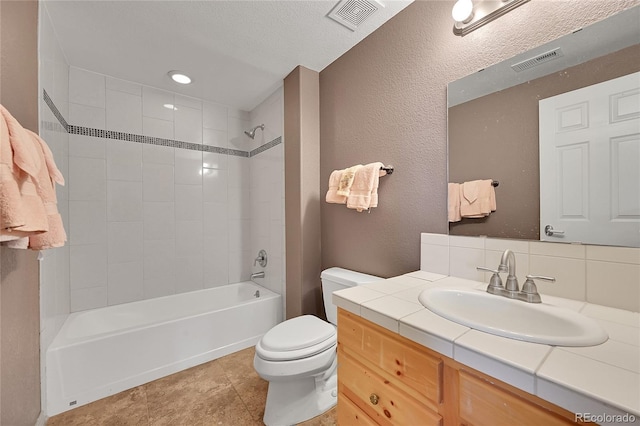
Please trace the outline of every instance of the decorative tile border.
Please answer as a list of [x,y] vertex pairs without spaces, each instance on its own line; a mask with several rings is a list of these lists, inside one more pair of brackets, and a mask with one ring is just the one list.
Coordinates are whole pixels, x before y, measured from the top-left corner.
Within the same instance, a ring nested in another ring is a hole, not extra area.
[[281,143],[282,142],[282,138],[281,137],[277,137],[277,138],[269,142],[264,144],[257,148],[249,152],[249,157],[252,157],[261,153]]
[[68,131],[68,124],[46,91],[46,90],[43,89],[43,98],[44,102],[45,102],[64,129]]
[[[240,150],[224,148],[209,145],[147,136],[129,133],[106,130],[68,124],[51,99],[43,88],[43,99],[58,120],[65,131],[71,134],[110,139],[119,140],[177,148],[231,155],[248,158],[259,154],[281,143],[283,138],[279,137],[249,152]],[[48,131],[50,126],[55,126],[56,123],[46,122],[46,127]]]
[[67,130],[60,123],[56,122],[41,120],[40,125],[41,128],[45,130],[60,133],[68,133]]

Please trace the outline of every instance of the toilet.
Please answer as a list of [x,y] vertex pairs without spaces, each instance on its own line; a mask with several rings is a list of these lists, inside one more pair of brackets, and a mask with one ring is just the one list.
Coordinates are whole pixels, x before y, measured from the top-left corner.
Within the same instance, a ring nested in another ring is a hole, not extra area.
[[263,421],[268,426],[279,426],[292,425],[320,415],[334,406],[337,401],[337,330],[337,308],[332,302],[332,293],[335,291],[380,280],[383,278],[334,267],[323,271],[321,275],[323,299],[328,322],[311,315],[305,315],[287,320],[275,326],[262,337],[255,349],[254,368],[261,377],[269,382],[268,392]]

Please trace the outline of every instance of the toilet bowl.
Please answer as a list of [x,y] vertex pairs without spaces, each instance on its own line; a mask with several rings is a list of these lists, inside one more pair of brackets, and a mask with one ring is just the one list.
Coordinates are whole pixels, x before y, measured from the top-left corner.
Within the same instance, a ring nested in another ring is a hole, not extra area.
[[295,424],[310,419],[323,413],[333,407],[337,401],[337,358],[336,354],[337,342],[337,308],[332,302],[331,298],[334,291],[379,280],[382,278],[338,268],[331,268],[322,272],[321,276],[324,302],[328,322],[311,315],[304,315],[284,321],[267,332],[257,344],[254,360],[254,368],[261,377],[269,382],[268,392],[263,421],[268,426],[282,426]]

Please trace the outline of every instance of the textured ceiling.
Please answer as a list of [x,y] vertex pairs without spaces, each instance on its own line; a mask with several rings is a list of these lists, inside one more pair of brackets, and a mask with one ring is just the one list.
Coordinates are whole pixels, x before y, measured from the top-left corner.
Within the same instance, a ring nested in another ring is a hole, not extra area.
[[[263,0],[245,1],[88,1],[70,1],[48,0],[46,6],[60,43],[70,65],[127,80],[210,100],[245,110],[251,110],[282,84],[282,79],[299,64],[319,72],[414,0],[383,0],[385,7],[374,14],[354,32],[325,17],[338,1],[267,1]],[[188,86],[178,86],[170,81],[166,73],[171,70],[182,70],[195,80]]]

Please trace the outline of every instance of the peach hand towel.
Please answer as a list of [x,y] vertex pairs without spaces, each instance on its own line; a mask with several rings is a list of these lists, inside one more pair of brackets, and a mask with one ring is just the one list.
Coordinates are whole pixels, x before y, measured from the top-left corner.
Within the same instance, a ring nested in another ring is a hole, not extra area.
[[460,183],[448,183],[448,222],[457,222],[461,220],[460,205]]
[[338,189],[343,171],[344,170],[334,170],[331,174],[329,180],[329,187],[325,199],[326,202],[329,203],[346,204],[347,196],[342,196],[337,194]]
[[464,182],[460,187],[460,213],[462,217],[475,218],[486,217],[496,209],[495,192],[491,179],[487,180],[479,180]]
[[39,250],[63,246],[67,239],[62,220],[57,208],[57,200],[55,188],[55,182],[64,185],[64,178],[54,162],[53,154],[45,142],[35,133],[28,131],[33,143],[40,149],[43,167],[41,167],[38,178],[38,194],[44,203],[47,215],[48,227],[48,231],[35,235],[29,236],[29,248],[33,250]]
[[[370,208],[378,205],[377,189],[380,176],[387,173],[380,168],[384,166],[382,162],[376,162],[365,165],[356,172],[349,197],[347,199],[347,207],[361,212]],[[374,196],[374,188],[376,188]],[[372,206],[372,199],[373,197],[373,205]]]
[[27,132],[9,112],[0,104],[0,241],[6,241],[26,237],[36,233],[46,232],[48,228],[47,216],[44,204],[38,193],[37,180],[40,168],[44,166],[43,158],[39,154],[40,150]]

